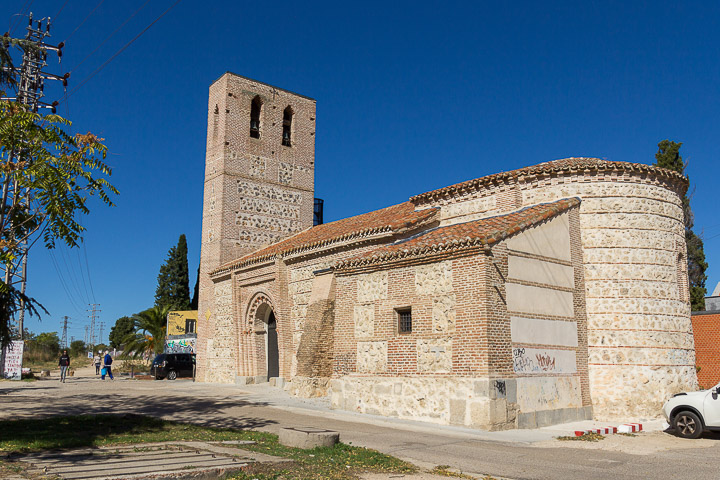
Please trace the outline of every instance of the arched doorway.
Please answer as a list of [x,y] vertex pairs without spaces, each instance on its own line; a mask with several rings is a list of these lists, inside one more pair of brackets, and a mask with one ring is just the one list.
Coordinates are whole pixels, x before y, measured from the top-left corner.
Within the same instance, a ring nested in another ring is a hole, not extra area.
[[271,311],[267,323],[266,347],[267,357],[267,366],[268,378],[279,377],[279,353],[278,344],[277,327],[275,315],[273,311]]

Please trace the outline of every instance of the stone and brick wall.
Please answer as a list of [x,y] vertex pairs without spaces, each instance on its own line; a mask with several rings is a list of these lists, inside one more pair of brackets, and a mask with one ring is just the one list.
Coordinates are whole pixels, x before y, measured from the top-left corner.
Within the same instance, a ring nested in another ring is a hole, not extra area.
[[528,174],[504,176],[473,188],[447,187],[434,196],[431,192],[413,198],[419,208],[441,207],[443,223],[451,224],[494,215],[526,206],[571,197],[581,197],[580,219],[588,325],[589,373],[595,415],[599,419],[621,415],[641,416],[656,415],[665,399],[675,392],[697,389],[683,229],[681,199],[686,183],[660,169],[643,166],[628,168],[596,167],[603,162],[590,159],[595,166],[550,172],[539,167],[528,167]]
[[[208,110],[208,125],[201,249],[198,332],[198,378],[216,381],[231,381],[238,366],[237,347],[228,351],[229,346],[215,337],[227,326],[225,320],[214,318],[218,307],[214,298],[216,287],[208,274],[221,265],[311,226],[313,222],[314,174],[315,100],[231,73],[227,73],[210,86]],[[250,136],[251,103],[257,96],[261,101],[259,139]],[[293,111],[290,146],[282,145],[283,111],[289,106]],[[218,359],[229,352],[231,358],[222,362]]]
[[[537,426],[591,417],[587,361],[587,345],[582,258],[577,207],[553,220],[523,232],[493,247],[491,252],[476,249],[390,263],[337,271],[335,338],[335,368],[331,399],[334,408],[442,423],[458,424],[490,429]],[[412,333],[399,332],[398,311],[411,307]],[[551,301],[526,302],[520,287],[539,289]],[[542,328],[560,331],[558,338],[552,335],[539,338],[534,334]],[[568,295],[568,302],[558,312],[553,297]],[[547,306],[546,310],[538,311],[537,303]]]
[[700,387],[705,389],[710,388],[716,385],[720,382],[720,312],[693,312],[692,317],[692,322],[696,359],[696,365],[699,369],[697,374]]

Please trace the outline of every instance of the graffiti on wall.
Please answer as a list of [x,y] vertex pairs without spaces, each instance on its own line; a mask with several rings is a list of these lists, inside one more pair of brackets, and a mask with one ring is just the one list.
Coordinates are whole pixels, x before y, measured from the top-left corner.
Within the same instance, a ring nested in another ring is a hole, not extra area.
[[196,342],[196,338],[183,338],[181,339],[170,339],[166,340],[165,353],[195,353]]
[[513,368],[516,373],[534,374],[555,373],[576,373],[576,361],[575,352],[571,350],[560,350],[529,348],[513,348]]

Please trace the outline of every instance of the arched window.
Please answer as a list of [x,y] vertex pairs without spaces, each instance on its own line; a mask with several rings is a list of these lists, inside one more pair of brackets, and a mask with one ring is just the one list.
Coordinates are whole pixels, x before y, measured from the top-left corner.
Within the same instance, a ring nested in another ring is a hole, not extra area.
[[283,113],[283,124],[282,141],[282,145],[287,146],[291,146],[291,129],[293,113],[292,107],[288,106]]
[[255,97],[252,101],[251,107],[250,126],[250,136],[253,138],[260,138],[260,116],[262,104],[261,100],[259,96],[255,96]]

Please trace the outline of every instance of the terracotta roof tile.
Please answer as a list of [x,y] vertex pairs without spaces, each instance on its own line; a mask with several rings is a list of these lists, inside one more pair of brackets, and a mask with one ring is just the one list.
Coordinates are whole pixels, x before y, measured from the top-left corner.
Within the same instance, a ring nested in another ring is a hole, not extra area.
[[406,240],[402,240],[390,245],[383,246],[361,255],[339,262],[336,266],[336,270],[378,263],[400,258],[419,256],[459,248],[490,245],[494,244],[522,230],[551,218],[581,203],[578,198],[568,198],[550,203],[534,205],[512,213],[433,229]]
[[674,171],[651,165],[616,161],[609,161],[596,158],[582,157],[572,157],[538,164],[506,172],[502,172],[456,184],[427,192],[411,197],[410,201],[416,204],[420,204],[433,198],[450,195],[467,190],[473,190],[505,179],[536,175],[546,173],[557,173],[565,171],[582,170],[621,170],[653,173],[682,183],[687,189],[688,181],[686,177]]
[[412,230],[434,220],[438,209],[432,208],[415,211],[415,205],[410,202],[405,202],[400,204],[348,218],[312,227],[296,234],[286,239],[221,266],[210,274],[214,275],[226,272],[240,267],[271,259],[279,255],[287,255],[303,250],[319,247],[360,237],[365,237],[376,234],[387,233],[400,233]]

